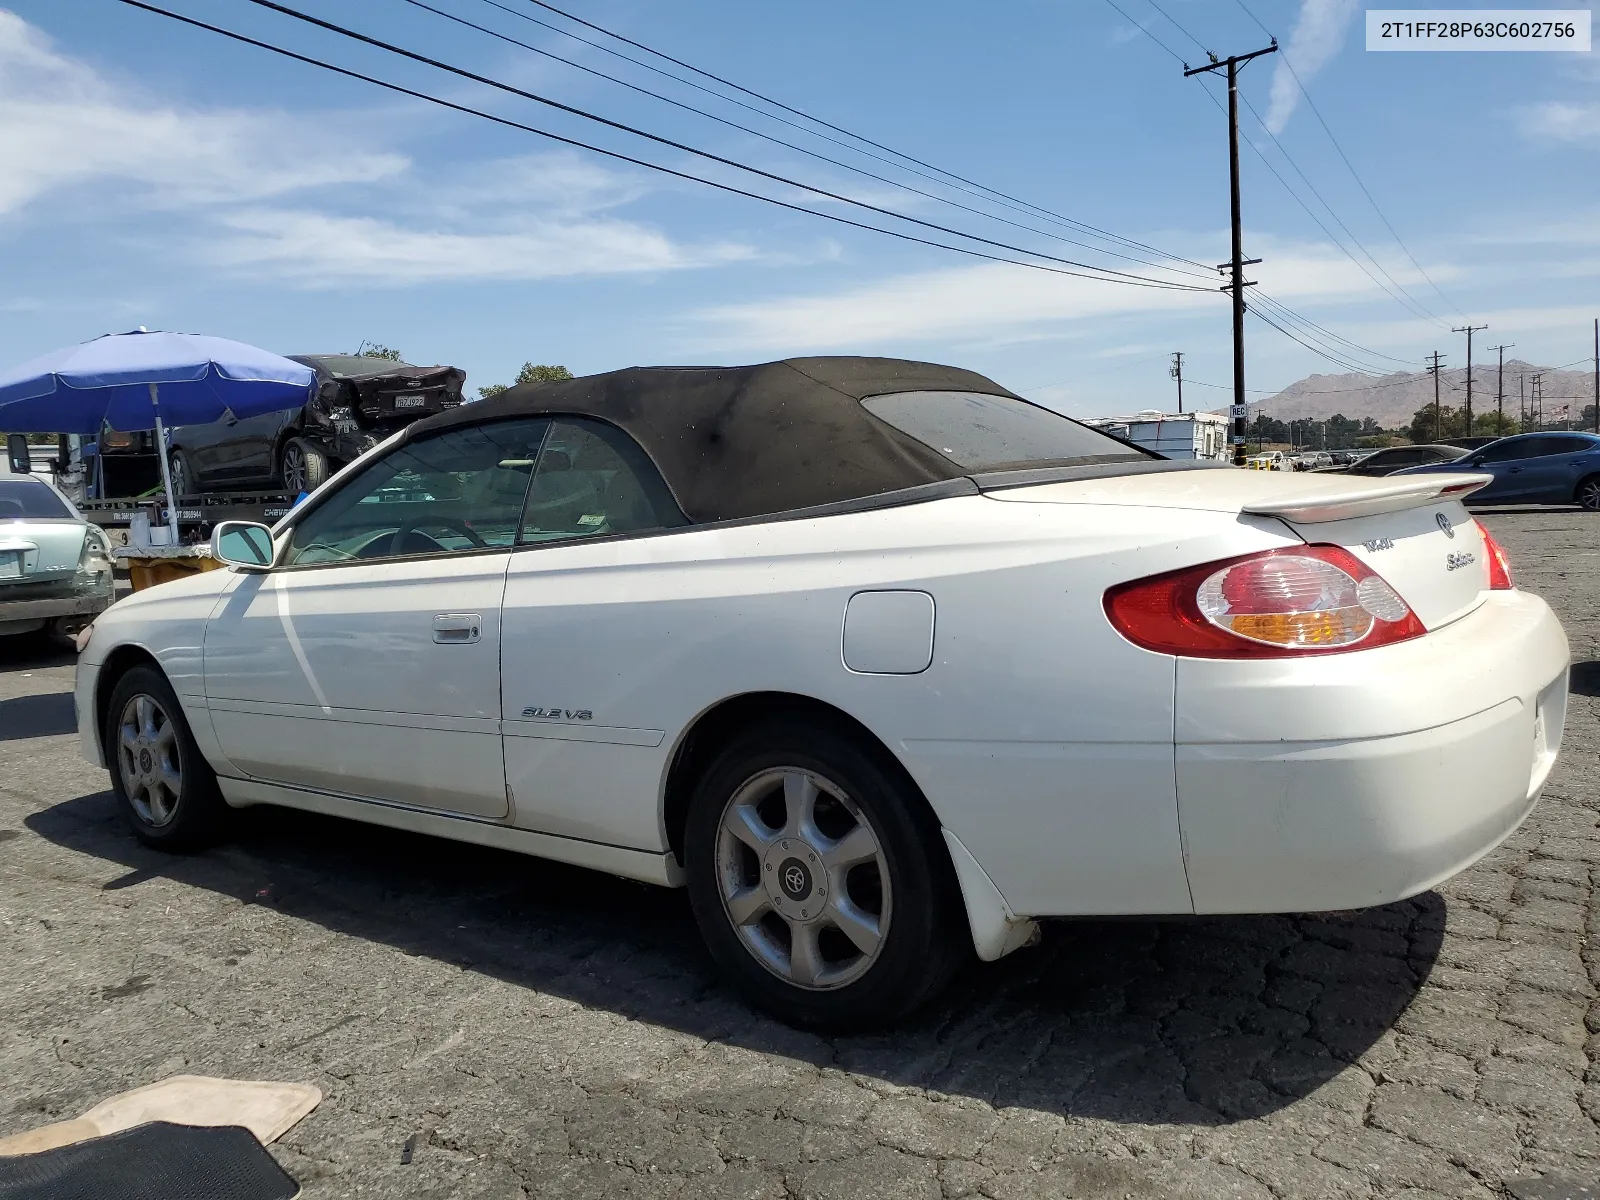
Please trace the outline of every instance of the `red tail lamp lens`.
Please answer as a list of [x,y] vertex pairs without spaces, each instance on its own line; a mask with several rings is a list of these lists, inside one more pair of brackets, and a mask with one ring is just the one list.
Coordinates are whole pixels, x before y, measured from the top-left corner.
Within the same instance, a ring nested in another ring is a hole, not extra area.
[[1512,590],[1515,586],[1510,564],[1503,548],[1484,526],[1479,525],[1488,561],[1489,585],[1491,590]]
[[1372,648],[1422,635],[1426,629],[1390,585],[1341,546],[1313,545],[1267,552],[1198,566],[1114,587],[1106,592],[1105,607],[1113,626],[1133,643],[1157,652],[1194,657],[1237,658],[1282,657]]

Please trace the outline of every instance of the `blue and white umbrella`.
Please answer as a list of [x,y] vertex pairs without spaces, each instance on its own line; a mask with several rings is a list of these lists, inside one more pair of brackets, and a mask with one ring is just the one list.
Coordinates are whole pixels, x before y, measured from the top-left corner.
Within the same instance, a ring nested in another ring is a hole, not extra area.
[[243,343],[205,335],[140,331],[110,335],[47,354],[0,375],[0,428],[8,431],[98,434],[103,422],[120,431],[155,429],[174,542],[177,536],[177,517],[166,448],[166,426],[210,422],[229,414],[241,418],[297,407],[307,402],[315,383],[315,372],[307,366]]

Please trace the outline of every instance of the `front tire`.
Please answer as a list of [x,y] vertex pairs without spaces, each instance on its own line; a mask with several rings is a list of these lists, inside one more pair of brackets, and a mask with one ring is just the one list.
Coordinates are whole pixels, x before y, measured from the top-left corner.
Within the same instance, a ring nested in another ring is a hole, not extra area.
[[1593,475],[1581,480],[1575,490],[1575,502],[1584,510],[1590,512],[1600,512],[1600,475]]
[[685,835],[685,864],[692,909],[713,958],[736,986],[756,1004],[796,1024],[838,1030],[884,1025],[909,1012],[943,987],[971,949],[936,823],[895,765],[840,731],[814,722],[776,721],[751,729],[723,751],[700,778],[691,800]]
[[174,692],[163,674],[153,666],[143,665],[130,669],[116,682],[107,709],[104,739],[113,792],[134,835],[150,846],[177,852],[202,848],[222,834],[228,810],[217,786],[215,775],[199,750]]
[[328,456],[320,450],[301,438],[291,438],[284,446],[280,455],[280,477],[286,492],[296,494],[313,491],[327,479],[330,473]]

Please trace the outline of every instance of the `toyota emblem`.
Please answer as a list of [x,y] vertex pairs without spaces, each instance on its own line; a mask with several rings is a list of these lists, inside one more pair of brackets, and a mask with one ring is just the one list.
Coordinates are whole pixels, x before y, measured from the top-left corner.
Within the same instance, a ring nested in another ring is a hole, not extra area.
[[805,873],[797,866],[792,865],[784,872],[784,884],[787,890],[793,893],[803,893],[806,887]]
[[1440,512],[1436,514],[1436,522],[1440,530],[1448,537],[1453,539],[1455,535],[1451,521],[1444,513]]

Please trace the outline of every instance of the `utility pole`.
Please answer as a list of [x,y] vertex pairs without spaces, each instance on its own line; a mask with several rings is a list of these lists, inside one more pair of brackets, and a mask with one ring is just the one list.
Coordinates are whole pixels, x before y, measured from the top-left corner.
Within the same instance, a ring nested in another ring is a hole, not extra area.
[[1183,352],[1172,352],[1173,363],[1169,370],[1169,375],[1177,380],[1177,414],[1183,414],[1182,378],[1182,368]]
[[[1490,348],[1499,352],[1499,359],[1497,373],[1497,419],[1495,431],[1495,436],[1504,436],[1503,424],[1504,420],[1503,411],[1503,370],[1504,364],[1503,353],[1506,348],[1513,348],[1515,344],[1506,344]],[[1600,327],[1599,321],[1596,327]]]
[[1220,59],[1208,52],[1211,63],[1191,70],[1185,62],[1185,77],[1225,68],[1228,92],[1231,224],[1231,260],[1227,265],[1230,281],[1225,290],[1231,289],[1233,305],[1234,398],[1231,421],[1234,466],[1242,466],[1244,462],[1244,441],[1247,412],[1244,348],[1244,288],[1249,285],[1243,277],[1244,267],[1260,261],[1243,259],[1239,156],[1237,75],[1239,67],[1257,57],[1276,52],[1278,48],[1275,37],[1269,47],[1246,54]]
[[1487,325],[1473,327],[1469,324],[1465,327],[1454,327],[1451,332],[1465,333],[1467,338],[1466,381],[1465,416],[1464,436],[1472,436],[1472,421],[1473,417],[1472,402],[1472,336],[1475,331],[1487,329]]
[[1600,317],[1595,320],[1595,362],[1594,385],[1595,412],[1594,421],[1594,431],[1600,434]]
[[1535,430],[1541,430],[1543,425],[1542,406],[1542,372],[1533,374],[1532,381],[1533,389],[1531,414],[1534,419]]
[[1429,373],[1433,376],[1435,397],[1434,408],[1434,436],[1436,441],[1442,436],[1439,385],[1440,362],[1441,356],[1437,350],[1431,354],[1432,364],[1427,368]]
[[1525,375],[1519,373],[1519,425],[1518,432],[1526,432],[1527,419],[1525,385]]

